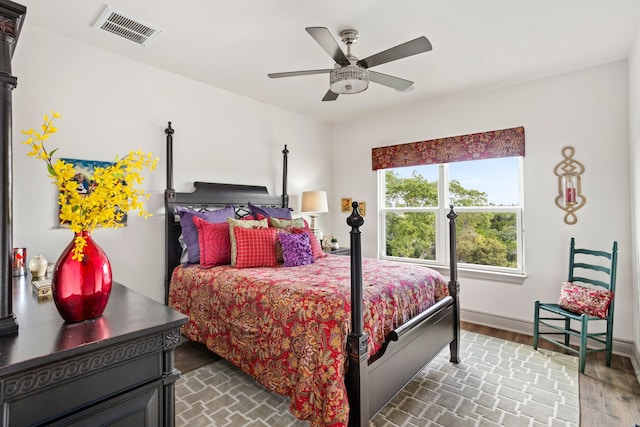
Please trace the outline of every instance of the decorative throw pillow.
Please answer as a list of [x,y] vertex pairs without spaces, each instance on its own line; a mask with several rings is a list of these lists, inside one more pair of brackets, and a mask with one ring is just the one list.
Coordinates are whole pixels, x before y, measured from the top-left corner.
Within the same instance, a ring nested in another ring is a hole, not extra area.
[[183,235],[181,233],[178,238],[178,241],[180,245],[181,249],[180,263],[185,265],[188,264],[188,253],[186,244],[185,244]]
[[305,233],[279,233],[278,238],[282,247],[284,266],[287,267],[305,265],[314,263],[309,236]]
[[305,228],[304,219],[302,218],[284,219],[272,217],[270,223],[273,227],[282,229],[285,228],[290,227]]
[[292,217],[290,208],[266,207],[253,205],[252,203],[248,203],[248,208],[250,214],[257,218],[259,213],[265,217],[271,217],[287,219],[291,219]]
[[562,282],[561,292],[558,304],[563,309],[580,314],[586,314],[590,316],[596,316],[602,318],[606,318],[608,309],[613,297],[613,292],[606,289],[599,289],[576,285],[571,282]]
[[300,230],[305,233],[309,236],[312,252],[314,259],[324,258],[326,255],[323,251],[320,243],[318,239],[314,234],[309,228],[299,229],[300,228],[291,227],[292,230]]
[[229,205],[222,209],[211,211],[199,211],[185,207],[177,206],[176,211],[179,215],[183,239],[187,249],[187,258],[188,264],[196,264],[200,262],[200,251],[197,230],[193,221],[193,217],[199,217],[210,223],[215,223],[226,222],[228,217],[235,217],[235,206]]
[[230,264],[231,258],[231,248],[230,241],[229,226],[227,222],[213,224],[197,217],[192,217],[198,232],[199,245],[200,251],[200,266],[203,268],[208,268],[219,265],[225,265]]
[[276,236],[277,231],[272,228],[250,228],[234,227],[234,233],[237,244],[235,267],[238,268],[264,267],[277,267],[275,252]]
[[[242,220],[244,219],[237,220],[233,218],[226,218],[229,225],[229,229],[231,248],[231,265],[234,266],[236,265],[237,252],[237,244],[235,235],[234,230],[236,228],[268,228],[268,223],[266,219],[260,220]],[[275,255],[275,247],[274,249],[274,257]]]

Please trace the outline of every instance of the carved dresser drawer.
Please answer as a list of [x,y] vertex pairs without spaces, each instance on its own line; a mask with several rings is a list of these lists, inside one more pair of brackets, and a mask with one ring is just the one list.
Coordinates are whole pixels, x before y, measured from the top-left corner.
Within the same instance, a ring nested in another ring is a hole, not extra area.
[[174,422],[174,384],[180,374],[173,366],[173,352],[180,339],[180,326],[186,321],[186,317],[115,282],[111,297],[103,316],[97,319],[73,324],[65,323],[57,312],[52,301],[40,301],[30,290],[26,279],[15,278],[14,283],[14,306],[19,326],[18,335],[0,337],[0,382],[2,386],[2,425],[136,425],[172,426]]

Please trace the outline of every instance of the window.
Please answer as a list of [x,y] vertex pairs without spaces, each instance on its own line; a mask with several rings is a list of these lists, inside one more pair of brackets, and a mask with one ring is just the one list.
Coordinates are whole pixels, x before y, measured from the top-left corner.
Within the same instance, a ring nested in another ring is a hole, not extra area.
[[481,270],[515,273],[523,273],[521,169],[523,157],[504,157],[449,163],[378,169],[380,183],[381,217],[381,254],[383,258],[411,261],[445,266],[449,264],[448,241],[448,222],[446,216],[450,204],[454,204],[457,215],[457,247],[458,261],[461,266]]

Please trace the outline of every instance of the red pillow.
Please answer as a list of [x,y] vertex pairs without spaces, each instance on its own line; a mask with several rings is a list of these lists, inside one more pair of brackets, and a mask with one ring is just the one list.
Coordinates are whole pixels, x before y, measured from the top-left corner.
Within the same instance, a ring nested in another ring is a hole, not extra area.
[[193,221],[197,230],[200,253],[200,266],[203,268],[208,268],[219,265],[225,265],[230,264],[231,258],[231,247],[228,223],[210,223],[200,218],[194,216]]
[[596,316],[604,319],[607,315],[607,311],[613,297],[613,292],[606,289],[599,289],[576,285],[571,282],[562,282],[561,293],[559,298],[558,305],[566,310],[581,314],[586,314],[590,316]]
[[277,233],[276,229],[270,228],[246,228],[236,227],[233,229],[236,240],[236,255],[235,268],[266,267],[277,267],[276,254],[276,247]]

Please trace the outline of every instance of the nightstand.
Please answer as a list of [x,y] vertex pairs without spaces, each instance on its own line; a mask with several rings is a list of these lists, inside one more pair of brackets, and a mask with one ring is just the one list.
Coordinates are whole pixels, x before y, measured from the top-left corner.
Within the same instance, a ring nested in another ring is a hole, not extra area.
[[337,249],[331,249],[328,253],[336,255],[342,255],[349,256],[350,254],[350,248],[346,247],[341,247]]

